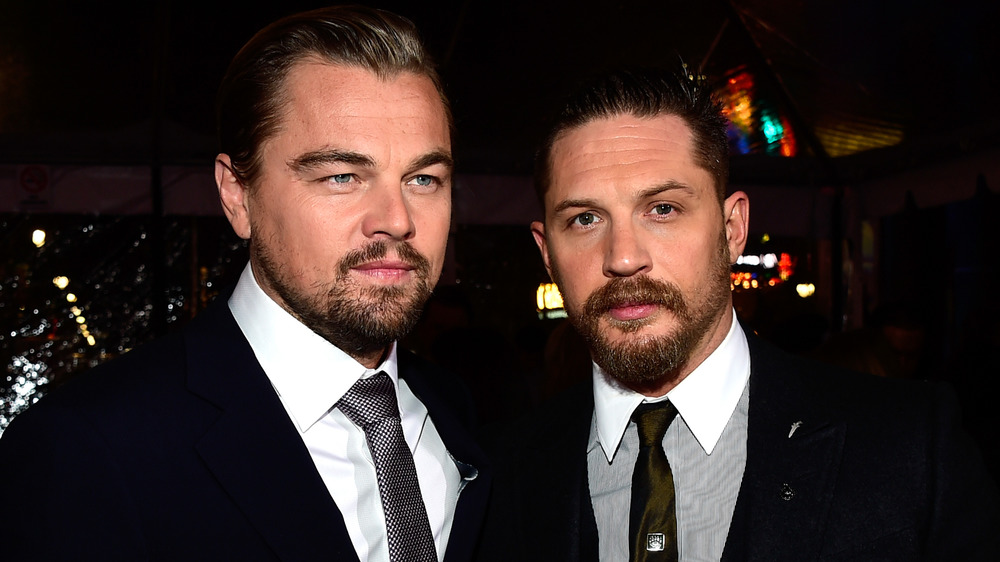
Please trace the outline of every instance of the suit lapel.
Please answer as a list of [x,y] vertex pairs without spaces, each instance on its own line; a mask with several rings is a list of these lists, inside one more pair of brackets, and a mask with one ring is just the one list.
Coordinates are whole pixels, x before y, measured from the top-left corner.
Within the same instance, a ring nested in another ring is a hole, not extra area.
[[195,446],[206,465],[279,558],[286,560],[313,560],[317,559],[358,560],[342,518],[286,412],[233,318],[223,298],[202,313],[185,334],[189,389],[220,408],[220,417]]
[[468,431],[471,413],[463,418],[460,413],[469,411],[471,401],[458,387],[448,384],[453,380],[442,373],[437,377],[431,372],[432,368],[407,352],[399,350],[399,375],[427,408],[430,416],[449,453],[457,465],[465,483],[459,497],[444,559],[448,561],[470,560],[480,534],[492,481],[492,470],[485,456]]
[[750,403],[748,426],[747,462],[723,560],[746,560],[813,559],[818,555],[841,458],[846,431],[845,425],[811,396],[801,377],[792,375],[798,365],[749,335],[751,354]]

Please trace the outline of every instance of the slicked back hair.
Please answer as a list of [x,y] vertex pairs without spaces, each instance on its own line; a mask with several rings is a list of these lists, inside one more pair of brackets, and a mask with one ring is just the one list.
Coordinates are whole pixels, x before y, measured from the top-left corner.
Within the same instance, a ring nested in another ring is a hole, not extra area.
[[233,59],[222,81],[217,100],[217,121],[220,151],[229,155],[235,176],[247,187],[252,187],[259,177],[262,162],[261,147],[279,128],[287,98],[285,83],[288,72],[295,64],[308,59],[367,70],[386,81],[406,72],[428,77],[434,84],[444,105],[451,129],[452,119],[449,104],[432,60],[426,51],[412,22],[405,18],[386,11],[360,6],[334,6],[291,15],[269,25],[252,37]]
[[707,85],[689,78],[685,73],[659,69],[624,69],[609,73],[587,84],[570,97],[545,138],[536,159],[535,188],[543,209],[545,195],[551,184],[552,147],[564,134],[597,120],[627,115],[643,118],[664,115],[676,115],[684,121],[693,133],[693,158],[696,164],[710,173],[713,178],[720,205],[725,198],[729,167],[729,154],[727,134],[727,120],[722,112],[721,105],[714,100]]

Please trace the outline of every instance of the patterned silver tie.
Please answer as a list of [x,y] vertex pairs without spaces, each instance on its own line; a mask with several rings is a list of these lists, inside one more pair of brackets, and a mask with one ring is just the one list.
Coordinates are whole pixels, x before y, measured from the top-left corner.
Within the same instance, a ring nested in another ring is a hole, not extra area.
[[335,404],[343,413],[364,431],[375,466],[379,491],[386,522],[390,562],[437,562],[437,556],[427,514],[420,490],[413,458],[404,439],[396,396],[391,379],[386,373],[380,372],[367,379],[361,379]]

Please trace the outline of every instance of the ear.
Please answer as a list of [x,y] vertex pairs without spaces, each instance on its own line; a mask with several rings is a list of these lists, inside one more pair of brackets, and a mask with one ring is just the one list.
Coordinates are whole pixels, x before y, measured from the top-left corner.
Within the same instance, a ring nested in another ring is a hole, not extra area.
[[748,238],[749,210],[749,201],[747,195],[740,190],[732,194],[724,201],[723,208],[725,219],[725,226],[730,256],[730,263],[734,263],[744,250]]
[[551,279],[552,276],[552,272],[551,268],[544,223],[539,221],[533,221],[530,226],[532,234],[541,254],[542,260]]
[[230,157],[226,154],[218,154],[215,163],[215,178],[219,193],[220,200],[224,211],[234,231],[240,238],[249,239],[251,234],[248,203],[248,190],[234,174]]

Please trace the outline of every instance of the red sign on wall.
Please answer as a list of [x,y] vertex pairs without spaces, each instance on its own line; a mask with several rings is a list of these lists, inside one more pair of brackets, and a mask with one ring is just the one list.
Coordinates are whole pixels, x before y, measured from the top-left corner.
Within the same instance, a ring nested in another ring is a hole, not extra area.
[[48,186],[49,177],[48,171],[45,167],[37,165],[29,165],[24,167],[20,170],[19,177],[19,182],[22,188],[31,195],[36,195],[44,191]]

